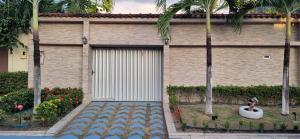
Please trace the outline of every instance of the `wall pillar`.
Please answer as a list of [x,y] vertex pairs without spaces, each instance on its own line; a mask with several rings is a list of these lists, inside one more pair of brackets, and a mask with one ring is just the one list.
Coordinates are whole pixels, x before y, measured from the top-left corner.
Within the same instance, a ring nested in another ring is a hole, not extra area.
[[298,47],[297,50],[297,75],[298,83],[298,87],[300,84],[300,47]]
[[174,122],[169,106],[169,96],[167,90],[168,85],[170,85],[170,51],[169,40],[165,40],[163,48],[163,101],[162,99],[163,103],[164,115],[166,122],[167,129],[169,134],[175,132],[176,132],[176,130]]
[[90,24],[88,20],[87,19],[83,21],[83,31],[82,42],[83,46],[82,51],[82,89],[84,93],[83,98],[83,103],[88,103],[90,102],[92,98],[91,91],[91,67],[90,63],[91,57],[90,59],[91,49],[89,43],[90,39],[89,38],[89,24]]

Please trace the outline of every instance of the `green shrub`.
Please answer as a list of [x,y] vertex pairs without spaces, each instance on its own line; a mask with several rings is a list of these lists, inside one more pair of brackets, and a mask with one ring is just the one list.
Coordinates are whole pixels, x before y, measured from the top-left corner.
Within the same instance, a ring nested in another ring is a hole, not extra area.
[[209,126],[209,124],[205,122],[203,124],[203,128],[206,132],[208,130]]
[[284,123],[283,122],[280,126],[280,129],[283,131],[285,131],[287,127],[288,126]]
[[251,121],[249,121],[249,126],[250,130],[253,129],[253,122]]
[[278,125],[277,126],[277,122],[273,122],[273,126],[274,130],[276,130]]
[[298,124],[294,124],[293,127],[294,130],[298,130],[299,129],[299,125]]
[[4,110],[0,109],[0,121],[4,120],[7,116],[6,112]]
[[228,132],[229,132],[230,127],[230,123],[227,121],[226,120],[224,127],[227,133]]
[[[82,103],[83,95],[82,89],[66,88],[63,89],[57,88],[51,90],[47,88],[46,88],[42,90],[42,102],[51,100],[58,99],[62,100],[64,106],[60,108],[60,113],[58,114],[64,114],[68,112],[74,108],[75,107]],[[9,93],[1,97],[0,98],[0,109],[2,109],[9,113],[14,113],[19,111],[15,109],[15,105],[18,104],[23,104],[24,106],[24,110],[34,107],[33,106],[34,95],[33,90],[29,89],[23,89],[18,91],[10,93]]]
[[59,107],[61,107],[62,103],[60,99],[55,99],[53,100],[45,101],[39,105],[36,109],[36,118],[39,119],[47,125],[52,123],[56,121],[58,119],[59,113]]
[[33,107],[33,103],[34,97],[33,91],[25,89],[24,89],[10,93],[7,94],[1,97],[0,98],[0,108],[8,113],[14,113],[18,111],[15,107],[16,104],[23,104],[24,106],[23,110],[25,110]]
[[258,128],[259,132],[263,132],[264,128],[264,123],[259,123],[259,124]]
[[22,89],[26,89],[28,84],[28,73],[26,72],[0,72],[0,93],[7,93],[15,91]]
[[[251,97],[257,97],[259,101],[260,104],[265,105],[271,105],[268,103],[272,102],[274,106],[275,105],[279,104],[281,101],[281,86],[249,86],[245,87],[235,86],[217,86],[213,87],[213,92],[215,103],[217,103],[220,101],[231,104],[234,103],[238,103],[238,101],[242,101],[247,104],[247,99]],[[205,95],[205,86],[169,86],[168,89],[168,93],[174,95],[187,97],[197,93],[202,103]],[[297,104],[295,105],[300,104],[300,87],[290,87],[290,99]],[[178,101],[183,100],[183,99],[178,98]],[[235,100],[234,102],[231,100]]]

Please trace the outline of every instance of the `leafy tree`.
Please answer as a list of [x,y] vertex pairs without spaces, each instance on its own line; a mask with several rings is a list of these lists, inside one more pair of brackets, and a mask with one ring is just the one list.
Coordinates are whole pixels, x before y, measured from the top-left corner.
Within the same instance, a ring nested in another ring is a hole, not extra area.
[[290,53],[292,30],[292,14],[298,12],[296,11],[300,9],[300,0],[237,0],[234,4],[233,0],[226,0],[231,2],[231,7],[234,7],[235,9],[233,12],[234,14],[229,21],[231,23],[237,28],[240,28],[243,20],[242,20],[244,15],[248,13],[250,11],[254,9],[268,7],[266,8],[271,8],[273,13],[282,14],[285,18],[286,29],[285,32],[285,40],[284,53],[283,70],[282,91],[282,107],[281,114],[286,115],[290,114],[289,113],[289,73],[290,57]]
[[[180,0],[180,1],[176,3],[169,6],[163,14],[158,20],[157,23],[158,31],[160,32],[162,39],[168,39],[172,36],[170,36],[169,28],[172,17],[179,11],[182,10],[188,11],[189,14],[193,13],[194,10],[200,10],[206,13],[206,41],[207,59],[206,86],[206,102],[205,113],[210,115],[213,114],[212,107],[212,81],[211,83],[212,75],[212,54],[211,33],[211,14],[226,7],[227,5],[225,1],[220,1],[220,3],[217,2],[220,0]],[[158,6],[163,6],[165,2],[165,0],[158,0],[157,3]]]
[[18,35],[22,32],[27,33],[29,32],[31,13],[32,15],[31,10],[32,8],[30,3],[26,0],[4,0],[0,2],[0,47],[3,47],[11,49],[19,44],[23,45],[18,39]]

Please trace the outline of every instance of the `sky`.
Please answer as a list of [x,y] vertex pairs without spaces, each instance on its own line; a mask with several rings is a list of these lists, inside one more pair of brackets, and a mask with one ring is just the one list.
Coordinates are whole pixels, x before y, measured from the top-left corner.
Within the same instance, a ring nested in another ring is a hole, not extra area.
[[[113,13],[117,14],[122,13],[124,14],[129,13],[135,14],[138,13],[158,13],[162,11],[157,11],[155,4],[155,1],[157,0],[114,0],[115,2],[114,8],[112,12]],[[167,0],[167,6],[168,6],[179,1],[180,0]],[[229,11],[227,10],[222,10],[224,11],[220,11],[220,13],[225,13]]]
[[[115,4],[112,13],[146,13],[158,13],[157,9],[156,11],[155,0],[115,0]],[[167,0],[168,5],[169,5],[178,1],[179,0]]]

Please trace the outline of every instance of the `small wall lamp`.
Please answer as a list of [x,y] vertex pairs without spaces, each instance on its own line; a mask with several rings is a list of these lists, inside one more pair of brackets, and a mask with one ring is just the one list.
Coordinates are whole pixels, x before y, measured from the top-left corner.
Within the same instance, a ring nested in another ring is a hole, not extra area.
[[84,35],[82,38],[82,42],[85,46],[88,42],[88,41],[86,37]]
[[165,39],[164,40],[165,45],[169,44],[169,38],[167,38]]

